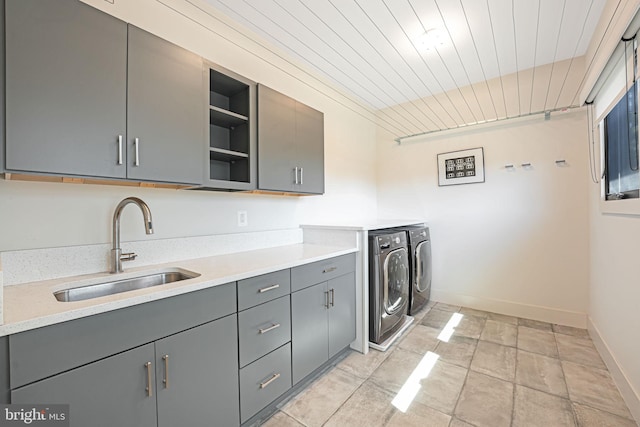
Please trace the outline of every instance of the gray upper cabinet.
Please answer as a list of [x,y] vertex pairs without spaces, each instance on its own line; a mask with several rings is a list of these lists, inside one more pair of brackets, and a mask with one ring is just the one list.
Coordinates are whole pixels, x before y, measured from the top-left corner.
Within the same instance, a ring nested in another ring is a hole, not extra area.
[[153,427],[157,426],[155,388],[156,381],[153,370],[154,347],[152,343],[142,346],[14,390],[11,393],[12,403],[34,404],[33,403],[70,404],[70,418],[72,427],[111,427],[115,426],[126,427]]
[[129,179],[192,184],[202,184],[203,173],[202,150],[204,138],[204,114],[201,101],[203,89],[201,57],[138,28],[129,25],[128,52],[127,157]]
[[298,168],[298,190],[305,193],[320,194],[324,194],[324,114],[300,102],[296,102],[296,155],[295,164]]
[[127,24],[76,0],[45,1],[37,0],[6,0],[6,170],[121,178],[126,178],[126,165],[118,163],[118,139],[126,134],[126,122]]
[[[5,72],[5,0],[0,0],[0,82],[4,82]],[[0,102],[0,173],[4,172],[5,168],[5,107],[4,102]],[[0,99],[5,99],[5,85],[0,83]]]
[[258,186],[259,190],[315,194],[322,194],[324,190],[324,117],[322,113],[268,87],[263,85],[258,85]]
[[127,179],[190,185],[203,183],[202,147],[204,139],[204,114],[202,110],[202,59],[196,55],[76,0],[45,2],[38,0],[7,0],[5,7],[6,45],[6,150],[5,167],[7,171],[105,178]]

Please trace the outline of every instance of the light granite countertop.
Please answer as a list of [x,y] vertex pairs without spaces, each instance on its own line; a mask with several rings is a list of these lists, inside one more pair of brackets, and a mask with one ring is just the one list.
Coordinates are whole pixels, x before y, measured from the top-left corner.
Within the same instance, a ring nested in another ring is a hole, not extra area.
[[427,224],[427,222],[423,220],[409,219],[375,219],[377,220],[345,222],[341,221],[315,224],[305,224],[301,225],[301,228],[306,229],[319,229],[340,230],[363,231],[368,231],[412,225],[423,224]]
[[[4,324],[0,326],[0,336],[7,335],[122,308],[198,290],[334,257],[358,251],[356,247],[342,247],[305,244],[296,244],[284,246],[229,254],[136,268],[126,269],[124,273],[116,275],[101,273],[36,282],[4,287]],[[88,285],[111,279],[124,279],[160,271],[161,270],[185,270],[199,274],[197,278],[76,302],[58,302],[52,293],[58,290]]]

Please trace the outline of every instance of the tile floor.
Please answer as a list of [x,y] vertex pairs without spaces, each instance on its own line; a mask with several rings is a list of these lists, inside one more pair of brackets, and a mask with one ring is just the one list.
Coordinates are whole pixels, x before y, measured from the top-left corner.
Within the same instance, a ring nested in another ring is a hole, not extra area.
[[[631,415],[585,330],[491,313],[439,303],[432,303],[415,316],[414,325],[385,353],[372,350],[366,356],[354,351],[309,387],[291,399],[262,426],[271,427],[313,427],[326,426],[349,427],[401,426],[440,427],[562,427],[567,426],[590,427],[638,427]],[[460,322],[453,328],[445,328],[451,322]]]

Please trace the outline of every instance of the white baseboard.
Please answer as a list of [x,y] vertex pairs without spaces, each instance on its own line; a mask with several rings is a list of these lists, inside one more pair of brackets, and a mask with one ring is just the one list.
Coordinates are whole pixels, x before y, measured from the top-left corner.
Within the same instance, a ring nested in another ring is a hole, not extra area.
[[612,353],[609,347],[590,317],[588,319],[588,330],[594,344],[607,367],[624,400],[637,423],[640,425],[640,394],[634,388],[627,378],[622,368],[618,363],[615,357]]
[[583,313],[541,306],[532,305],[509,301],[487,298],[483,298],[455,293],[432,288],[431,298],[436,301],[454,305],[458,305],[480,310],[552,323],[581,328],[587,328],[587,314]]

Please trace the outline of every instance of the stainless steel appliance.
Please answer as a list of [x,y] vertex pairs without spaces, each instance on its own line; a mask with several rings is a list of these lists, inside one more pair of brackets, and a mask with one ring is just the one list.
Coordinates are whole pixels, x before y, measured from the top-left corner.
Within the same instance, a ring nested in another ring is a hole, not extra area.
[[392,335],[403,325],[409,302],[409,284],[410,274],[407,244],[407,236],[405,232],[395,232],[387,230],[369,233],[369,340],[374,343],[380,344]]
[[406,232],[409,252],[410,276],[411,287],[408,314],[413,315],[423,307],[430,300],[430,294],[432,278],[432,267],[431,242],[429,228],[425,226],[419,225],[417,226],[408,226],[396,228],[395,231],[401,231]]

